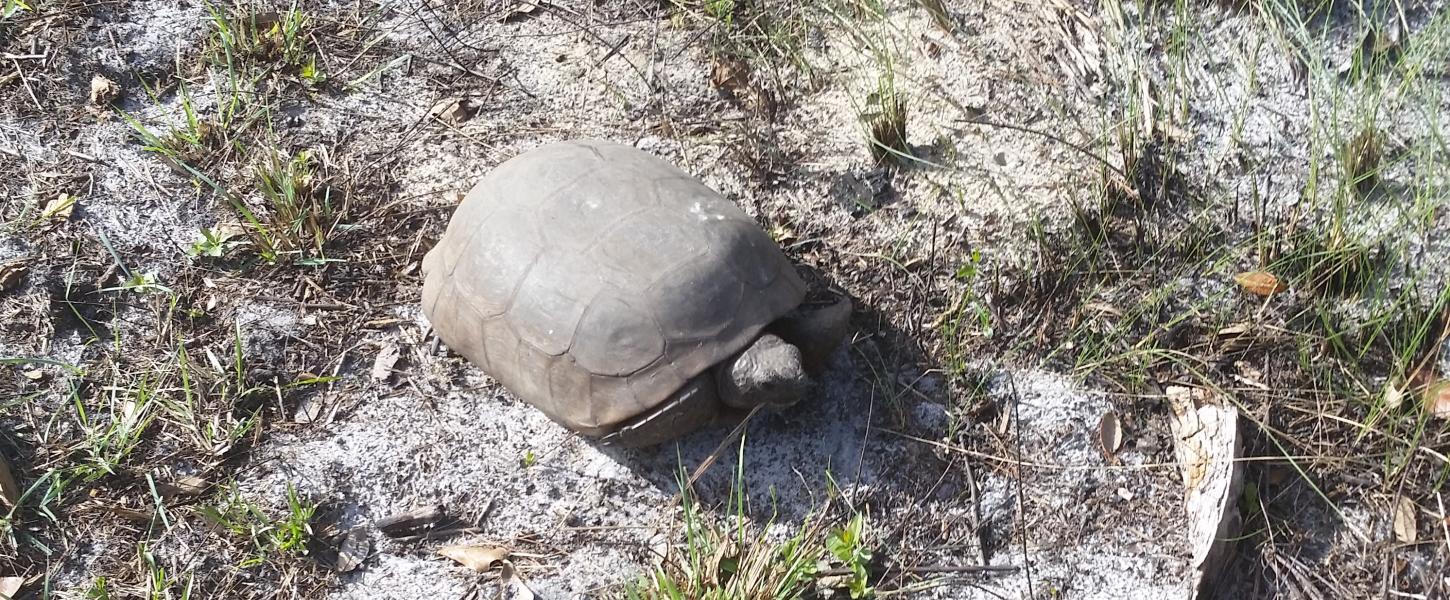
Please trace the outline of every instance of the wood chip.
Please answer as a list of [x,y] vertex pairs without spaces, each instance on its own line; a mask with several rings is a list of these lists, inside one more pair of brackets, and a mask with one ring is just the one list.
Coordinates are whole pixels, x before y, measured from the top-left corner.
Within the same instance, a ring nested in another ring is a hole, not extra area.
[[1248,293],[1265,297],[1284,292],[1288,289],[1287,284],[1274,275],[1265,271],[1254,271],[1237,274],[1234,278],[1235,282]]
[[375,521],[374,525],[386,535],[393,538],[414,534],[419,530],[435,527],[448,520],[445,507],[441,505],[433,505],[389,516]]
[[1400,496],[1394,506],[1393,523],[1393,529],[1396,539],[1400,542],[1406,544],[1413,544],[1417,542],[1416,506],[1408,497]]
[[339,394],[335,392],[327,392],[302,398],[293,414],[293,422],[300,424],[328,425],[333,422],[340,407]]
[[358,568],[366,559],[371,551],[372,546],[365,529],[360,527],[355,527],[349,531],[340,544],[334,567],[339,572],[349,572]]
[[1237,502],[1242,493],[1243,477],[1241,462],[1243,442],[1238,423],[1238,414],[1234,407],[1211,396],[1206,390],[1174,386],[1164,389],[1171,408],[1170,427],[1174,436],[1176,457],[1182,470],[1185,488],[1185,508],[1188,519],[1188,538],[1191,545],[1194,573],[1192,581],[1195,597],[1201,597],[1217,578],[1227,562],[1241,527]]
[[484,572],[489,570],[509,556],[509,551],[501,547],[469,545],[452,545],[441,548],[438,553],[478,572]]

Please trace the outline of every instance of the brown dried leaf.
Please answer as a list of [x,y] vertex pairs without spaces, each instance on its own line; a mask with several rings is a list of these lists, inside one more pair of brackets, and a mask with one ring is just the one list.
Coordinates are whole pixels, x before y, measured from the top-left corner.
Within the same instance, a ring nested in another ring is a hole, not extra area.
[[1265,271],[1253,271],[1237,274],[1234,279],[1246,292],[1261,296],[1269,296],[1286,291],[1288,289],[1287,285],[1277,277]]
[[118,504],[100,503],[96,505],[98,509],[137,523],[143,523],[153,520],[155,516],[154,512],[146,509],[138,509]]
[[0,266],[0,292],[11,289],[19,283],[28,270],[28,266],[20,261],[13,261]]
[[749,82],[749,66],[743,61],[735,57],[716,56],[712,64],[710,80],[713,87],[731,94],[738,94],[747,89]]
[[21,494],[21,490],[9,467],[8,463],[2,458],[0,458],[0,501],[7,509],[17,506],[20,500]]
[[1404,544],[1414,544],[1417,540],[1416,507],[1409,498],[1401,496],[1395,504],[1393,519],[1393,528],[1396,539]]
[[438,553],[478,572],[485,572],[508,557],[510,552],[502,547],[467,545],[451,545],[440,549]]
[[163,497],[168,499],[180,496],[196,496],[202,494],[209,486],[209,482],[204,478],[196,476],[189,476],[181,478],[174,482],[163,482],[158,485],[158,491]]
[[1428,386],[1423,397],[1425,410],[1435,417],[1442,419],[1450,420],[1450,380],[1444,380]]
[[1240,337],[1246,334],[1252,333],[1255,329],[1254,325],[1250,323],[1239,323],[1219,329],[1216,333],[1217,337],[1230,339]]
[[98,106],[106,105],[119,96],[120,88],[115,82],[100,74],[94,74],[90,83],[90,89],[89,100],[91,104]]
[[0,600],[9,600],[17,597],[25,581],[25,577],[13,576],[0,577]]
[[1109,411],[1103,414],[1098,425],[1099,442],[1104,452],[1109,455],[1115,455],[1121,448],[1123,441],[1121,422],[1114,411]]

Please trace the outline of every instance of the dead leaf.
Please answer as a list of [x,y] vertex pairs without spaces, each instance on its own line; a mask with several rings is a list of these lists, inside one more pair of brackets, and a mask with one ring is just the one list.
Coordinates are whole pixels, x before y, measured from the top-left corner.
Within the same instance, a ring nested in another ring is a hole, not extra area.
[[535,600],[536,596],[532,589],[531,590],[521,576],[518,576],[512,562],[504,560],[503,565],[502,572],[500,576],[500,586],[499,593],[497,597],[501,600],[506,597],[505,590],[510,587],[515,588],[515,593],[512,600]]
[[100,106],[106,105],[119,96],[120,90],[119,86],[113,81],[98,73],[93,75],[90,85],[90,91],[89,100],[93,105]]
[[712,63],[710,81],[714,88],[736,95],[747,89],[749,82],[749,67],[744,61],[733,57],[717,56]]
[[0,500],[7,509],[17,506],[21,497],[21,490],[9,467],[8,463],[2,458],[0,458]]
[[1188,519],[1188,534],[1193,560],[1193,587],[1198,595],[1219,576],[1231,552],[1232,540],[1237,539],[1241,525],[1237,502],[1242,493],[1243,480],[1242,463],[1243,440],[1239,430],[1238,413],[1231,405],[1218,401],[1204,389],[1170,386],[1164,389],[1171,409],[1170,424],[1175,443],[1175,456],[1182,470],[1185,488],[1185,509]]
[[1246,292],[1261,296],[1269,296],[1286,291],[1289,287],[1277,277],[1265,271],[1252,271],[1238,274],[1233,278]]
[[1405,395],[1403,386],[1392,380],[1385,387],[1383,391],[1383,397],[1384,405],[1387,410],[1393,410],[1399,408],[1403,403]]
[[489,570],[496,564],[509,557],[509,551],[503,548],[490,546],[462,545],[451,545],[440,549],[438,553],[478,572],[484,572]]
[[21,372],[24,377],[33,381],[39,381],[45,378],[45,372],[38,369],[28,370]]
[[1240,323],[1221,328],[1216,333],[1217,337],[1222,338],[1231,339],[1244,336],[1251,333],[1255,330],[1255,326],[1250,323]]
[[529,0],[516,0],[514,7],[510,10],[506,12],[500,20],[502,22],[516,22],[532,16],[536,15],[542,3]]
[[439,102],[430,109],[429,114],[448,124],[456,125],[468,120],[476,114],[478,108],[471,100],[464,98],[449,98]]
[[1401,496],[1395,504],[1393,519],[1393,528],[1396,539],[1402,543],[1409,544],[1414,544],[1417,540],[1416,507],[1409,498]]
[[11,289],[19,283],[28,270],[28,266],[22,262],[18,261],[13,261],[0,266],[0,292]]
[[387,381],[392,374],[394,368],[401,356],[400,350],[396,344],[385,344],[380,350],[372,366],[370,373],[373,380],[381,382]]
[[1442,419],[1450,420],[1450,380],[1444,380],[1428,386],[1423,397],[1425,409],[1433,416]]
[[340,406],[337,392],[328,392],[320,395],[313,395],[303,399],[299,404],[293,415],[293,421],[300,424],[314,424],[327,425],[333,421]]
[[187,476],[179,479],[174,482],[163,482],[158,485],[158,491],[163,497],[168,499],[180,496],[197,496],[206,491],[210,484],[205,478],[197,476]]
[[926,34],[923,34],[919,37],[923,44],[923,48],[927,56],[934,59],[939,58],[942,50],[941,45],[927,36]]
[[0,599],[8,600],[17,597],[25,581],[25,577],[13,576],[0,577]]
[[769,89],[757,86],[746,88],[744,95],[744,104],[754,114],[768,121],[774,121],[778,108],[778,103],[775,96]]
[[62,193],[53,200],[46,204],[42,211],[41,219],[51,219],[66,220],[72,215],[77,198],[73,195]]
[[1121,422],[1114,411],[1108,411],[1102,415],[1098,426],[1099,442],[1104,453],[1110,456],[1115,455],[1121,447],[1123,440]]
[[133,522],[140,523],[151,521],[154,519],[155,515],[153,511],[144,509],[138,509],[118,504],[101,503],[97,505],[98,509],[118,516],[122,518]]

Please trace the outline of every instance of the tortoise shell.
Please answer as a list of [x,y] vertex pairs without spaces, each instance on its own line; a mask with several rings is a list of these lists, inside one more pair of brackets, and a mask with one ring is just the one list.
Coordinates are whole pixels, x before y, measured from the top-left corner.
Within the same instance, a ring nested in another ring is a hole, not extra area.
[[671,164],[630,146],[603,141],[581,140],[546,145],[505,161],[478,182],[456,209],[441,240],[424,258],[423,310],[442,341],[521,398],[565,426],[586,435],[601,436],[662,404],[694,377],[749,346],[765,327],[801,304],[807,288],[782,250],[752,219],[726,198]]

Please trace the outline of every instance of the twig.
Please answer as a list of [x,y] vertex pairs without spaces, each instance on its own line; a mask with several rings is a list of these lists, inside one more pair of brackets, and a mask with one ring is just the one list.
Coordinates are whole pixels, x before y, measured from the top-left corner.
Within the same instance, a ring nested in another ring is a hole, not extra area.
[[1440,519],[1439,519],[1444,535],[1444,539],[1447,549],[1450,550],[1450,515],[1447,515],[1441,492],[1437,491],[1436,496]]
[[400,542],[408,542],[438,539],[460,535],[478,533],[482,531],[482,527],[470,526],[469,527],[451,528],[446,528],[427,531],[423,533],[392,538],[393,539]]
[[17,60],[12,59],[12,63],[18,76],[33,102],[40,111],[44,112],[44,107],[40,102]]
[[957,122],[975,124],[1018,131],[1040,136],[1052,141],[1059,143],[1079,152],[1103,165],[1123,178],[1128,179],[1128,174],[1122,169],[1085,147],[1053,134],[1023,126],[981,118],[973,118],[969,119],[958,119]]
[[[571,14],[567,14],[563,8],[550,3],[540,2],[539,6],[552,13],[555,17],[591,37],[607,48],[614,48],[614,45],[594,31],[591,27],[583,25],[570,19]],[[654,84],[642,69],[626,56],[620,56],[639,77],[644,84],[652,97],[657,91]]]
[[[1027,583],[1029,598],[1035,599],[1035,594],[1030,567],[1031,561],[1028,551],[1026,517],[1024,492],[1024,481],[1027,470],[1019,469],[1017,476],[1017,498],[1019,517],[1021,524],[1018,533],[1022,548],[1024,573]],[[1009,372],[1009,381],[1012,393],[1013,426],[1015,430],[1015,438],[1017,458],[1022,459],[1022,431],[1023,427],[1020,417],[1020,409],[1021,397],[1015,382],[1015,375]]]
[[[719,457],[726,447],[734,441],[743,431],[753,417],[762,409],[764,405],[756,405],[720,443],[710,455],[694,470],[687,483],[686,488],[691,488],[697,481]],[[685,493],[681,489],[680,494]],[[676,499],[678,500],[678,493]]]
[[76,158],[86,161],[110,166],[114,166],[111,163],[102,159],[82,153],[78,151],[67,149],[65,153]]
[[[964,573],[1010,573],[1018,571],[1020,567],[1013,565],[930,565],[909,567],[899,566],[890,566],[885,569],[883,575],[898,574]],[[815,576],[822,577],[848,575],[852,574],[852,570],[845,568],[836,568],[816,571]]]
[[973,525],[974,535],[977,541],[979,556],[982,566],[990,562],[989,546],[983,523],[979,491],[973,466],[973,458],[969,456],[964,460],[969,494],[972,504],[974,519]]
[[872,428],[871,423],[874,416],[874,410],[876,402],[876,386],[872,386],[868,406],[865,425],[857,458],[857,463],[855,471],[852,490],[848,501],[853,512],[858,512],[856,492],[861,489],[860,485],[866,450]]

